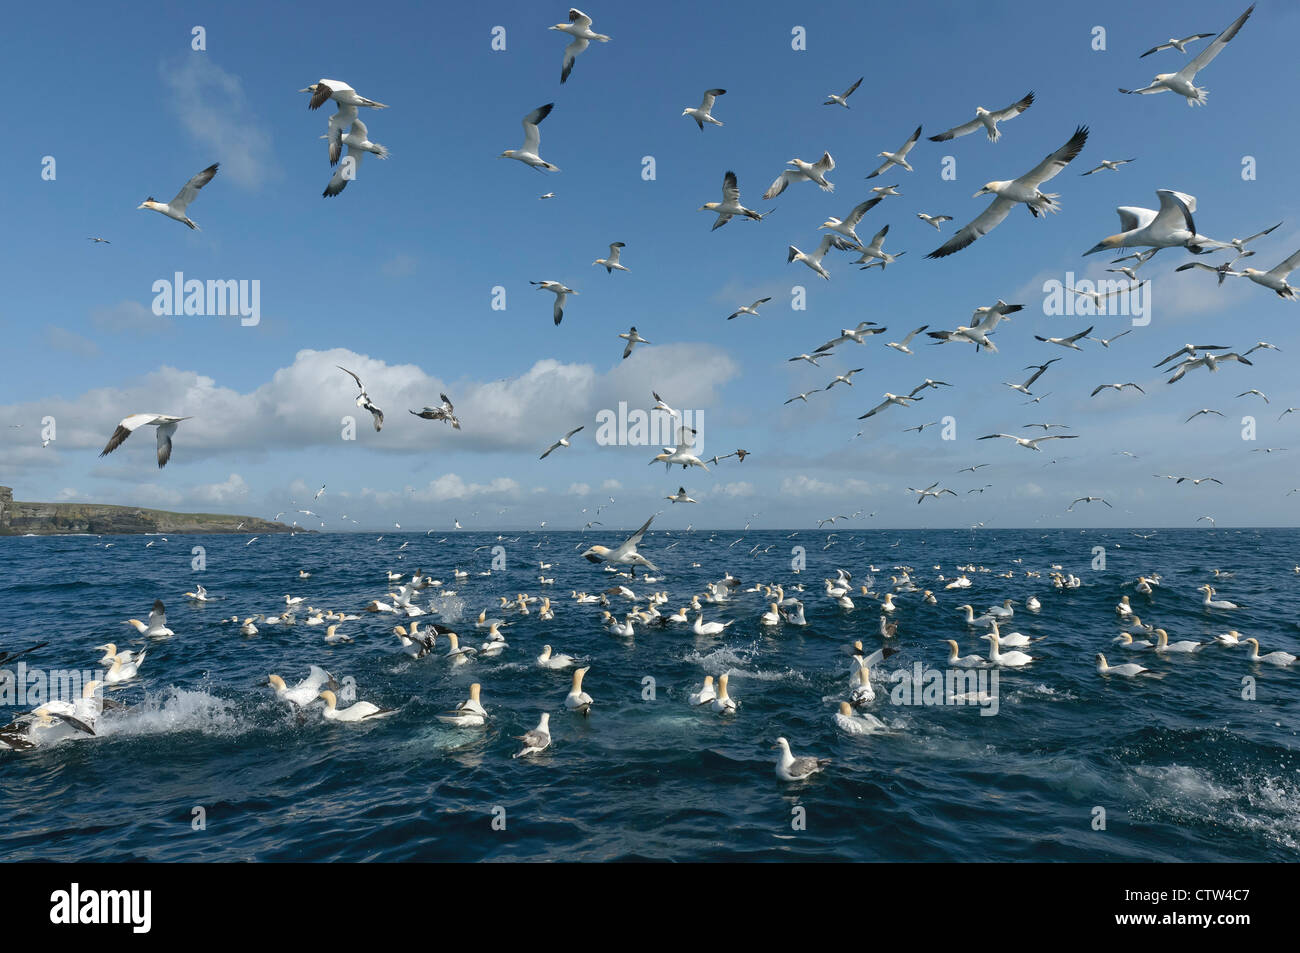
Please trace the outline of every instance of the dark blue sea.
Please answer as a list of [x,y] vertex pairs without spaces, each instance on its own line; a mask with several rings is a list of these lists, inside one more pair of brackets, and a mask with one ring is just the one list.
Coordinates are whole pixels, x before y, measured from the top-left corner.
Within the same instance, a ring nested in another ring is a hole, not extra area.
[[[833,539],[814,531],[649,533],[640,549],[662,569],[659,583],[627,582],[637,594],[667,589],[672,611],[729,571],[743,582],[727,604],[705,605],[705,619],[736,622],[720,637],[696,637],[688,626],[642,627],[631,641],[604,632],[599,606],[574,603],[570,590],[600,593],[617,579],[578,555],[591,542],[617,543],[620,533],[307,534],[272,536],[139,536],[0,539],[0,651],[51,642],[24,660],[33,668],[97,669],[101,642],[149,651],[140,677],[107,695],[125,706],[102,715],[95,734],[28,751],[0,751],[0,855],[10,860],[182,861],[633,860],[1289,861],[1300,857],[1300,669],[1250,663],[1246,649],[1216,646],[1180,658],[1119,650],[1116,602],[1128,593],[1139,616],[1181,639],[1206,641],[1231,628],[1258,638],[1264,651],[1300,652],[1300,531],[1199,529],[1128,531],[842,531]],[[894,705],[891,672],[945,666],[949,638],[966,654],[988,652],[954,607],[969,601],[977,610],[1015,598],[1013,629],[1037,638],[1028,668],[1000,672],[997,715],[984,717],[976,705]],[[445,583],[420,595],[470,644],[479,645],[478,611],[507,619],[508,650],[454,670],[439,656],[409,660],[390,631],[402,619],[359,611],[391,590],[384,573],[419,569]],[[831,718],[849,687],[849,642],[880,648],[879,607],[855,588],[870,578],[881,592],[903,565],[940,600],[932,607],[913,594],[898,596],[896,654],[873,670],[874,713],[889,730],[862,736],[841,735]],[[327,723],[316,708],[295,715],[264,683],[272,671],[295,684],[313,663],[355,683],[359,697],[400,711],[386,719],[359,724]],[[340,627],[355,643],[327,647],[322,626],[264,627],[251,639],[220,619],[282,611],[285,593],[363,617]],[[535,665],[542,644],[591,660],[584,687],[596,700],[588,719],[563,710],[571,675]],[[763,594],[742,592],[758,581],[780,583],[805,601],[808,626],[762,629]],[[789,784],[774,776],[776,737],[787,737],[795,753],[832,759],[811,781]],[[730,718],[686,704],[705,676],[727,673],[740,710]],[[434,717],[463,700],[478,680],[490,719],[482,729],[447,728]],[[155,596],[164,600],[174,637],[146,645],[122,620],[146,619]],[[498,611],[499,595],[551,595],[555,621]],[[536,758],[511,759],[542,710],[551,712],[552,747]],[[1097,650],[1114,664],[1137,660],[1163,674],[1162,679],[1101,677],[1094,667]],[[821,584],[839,566],[853,573],[855,610],[837,608]],[[1205,610],[1196,587],[1209,581],[1240,610]],[[1046,577],[1053,564],[1082,577],[1081,589],[1057,592]],[[1138,595],[1130,583],[1151,572],[1163,577],[1152,598]],[[956,577],[967,566],[971,588],[946,592],[937,577]],[[197,607],[183,596],[201,582],[213,601]],[[791,569],[792,547],[805,546],[807,567],[797,576]],[[496,545],[504,547],[507,569],[488,572]],[[539,562],[553,563],[554,585],[539,585]],[[206,569],[194,572],[192,547],[205,547]],[[1093,569],[1094,547],[1105,547],[1105,569]],[[1031,593],[1043,602],[1037,614],[1022,605]]]

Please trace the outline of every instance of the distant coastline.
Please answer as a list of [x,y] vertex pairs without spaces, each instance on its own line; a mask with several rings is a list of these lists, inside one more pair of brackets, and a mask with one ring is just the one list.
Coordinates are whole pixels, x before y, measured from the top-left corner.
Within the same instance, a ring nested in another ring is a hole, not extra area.
[[295,531],[293,526],[249,516],[201,513],[179,513],[147,508],[101,504],[27,502],[14,500],[12,488],[0,485],[0,536],[51,535],[105,535],[159,533],[190,534],[222,534],[245,533],[259,535]]

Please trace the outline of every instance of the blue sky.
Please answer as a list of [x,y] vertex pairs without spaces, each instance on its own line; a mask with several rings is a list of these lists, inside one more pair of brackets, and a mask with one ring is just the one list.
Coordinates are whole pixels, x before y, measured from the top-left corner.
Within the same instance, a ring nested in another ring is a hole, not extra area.
[[[1129,319],[1045,316],[1044,281],[1103,276],[1110,256],[1081,254],[1117,228],[1116,205],[1154,206],[1157,187],[1195,194],[1199,231],[1219,239],[1248,235],[1284,219],[1246,264],[1268,269],[1300,247],[1300,210],[1290,174],[1298,139],[1279,89],[1293,85],[1296,7],[1268,0],[1200,77],[1210,103],[1192,110],[1177,96],[1124,97],[1115,90],[1183,65],[1177,51],[1137,55],[1168,36],[1221,31],[1246,5],[1187,3],[817,5],[811,17],[780,4],[610,4],[585,9],[613,42],[591,46],[561,87],[564,5],[484,3],[450,19],[422,4],[312,5],[142,3],[55,16],[31,5],[8,14],[11,144],[2,214],[23,231],[8,249],[9,279],[0,313],[10,357],[0,395],[0,478],[22,499],[72,499],[271,515],[327,485],[319,507],[331,529],[345,511],[362,526],[579,527],[612,495],[611,524],[632,525],[662,507],[662,526],[801,526],[837,512],[882,526],[1189,525],[1206,513],[1224,524],[1295,525],[1299,414],[1276,418],[1295,403],[1296,305],[1246,281],[1172,271],[1190,256],[1166,249],[1141,270],[1151,284],[1152,321],[1111,345],[1072,353],[1032,339],[1083,330],[1111,338]],[[744,447],[754,456],[687,473],[646,466],[658,447],[596,446],[594,412],[623,400],[648,409],[652,387],[674,406],[702,413],[703,457]],[[1019,210],[972,247],[939,262],[923,257],[988,204],[971,196],[985,181],[1021,175],[1083,124],[1092,128],[1084,153],[1052,183],[1063,210],[1039,221]],[[320,197],[330,172],[322,139],[330,106],[312,113],[297,90],[325,75],[392,107],[366,113],[370,138],[392,149],[336,198]],[[827,256],[830,282],[786,258],[786,245],[815,248],[822,220],[847,213],[877,182],[901,188],[863,219],[863,237],[890,223],[886,250],[908,252],[886,271],[859,271],[842,251]],[[153,282],[179,271],[188,278],[260,280],[262,320],[152,315]],[[1037,102],[990,144],[982,134],[915,147],[912,172],[862,179],[920,123],[927,136],[1034,90]],[[911,357],[883,347],[919,325],[952,329],[1000,297],[1026,308],[996,332],[999,354],[920,344]],[[1282,348],[1168,386],[1150,365],[1187,341],[1246,348],[1263,339]],[[154,466],[152,431],[139,433],[107,459],[96,456],[118,419],[138,410],[186,414],[167,469]],[[769,203],[760,196],[792,156],[813,160],[826,149],[836,158],[833,195],[800,183]],[[199,232],[135,207],[149,194],[166,201],[191,175],[215,161],[222,170],[189,209]],[[357,369],[388,418],[383,432],[338,437],[354,388],[334,363]],[[520,144],[522,115],[549,101],[541,154],[564,171],[546,176],[496,155]],[[717,200],[724,171],[736,171],[745,204],[774,214],[712,231],[702,203]],[[1066,422],[1080,437],[1034,452],[976,436],[1037,421]],[[820,368],[786,363],[863,319],[890,329],[864,346],[844,344]],[[906,393],[927,376],[953,383],[912,407],[857,421],[885,392]],[[1052,357],[1062,357],[1033,389],[1052,396],[1031,407],[1001,383]],[[444,388],[457,404],[462,432],[408,415]],[[527,280],[557,279],[578,290],[559,329],[550,320],[552,297]],[[712,85],[726,88],[704,133],[680,112]],[[781,401],[857,366],[855,382],[786,408]],[[908,489],[937,481],[962,495],[917,505]],[[653,343],[623,362],[618,334],[632,324]],[[957,439],[902,429],[952,415]],[[1096,383],[1136,381],[1148,392],[1087,396]],[[591,266],[618,239],[628,274]],[[537,460],[550,441],[583,422],[574,447]],[[724,320],[738,305],[771,295],[760,317]],[[865,74],[848,110],[820,104]],[[1079,177],[1101,159],[1133,157],[1119,172]],[[1175,486],[1163,474],[1218,477],[1225,485]],[[40,447],[42,416],[55,416],[58,438]],[[955,216],[940,235],[916,211]],[[1114,507],[1066,507],[1082,495],[1104,496]],[[683,482],[698,506],[664,501]],[[1240,439],[1245,414],[1258,418],[1257,440]],[[206,28],[206,51],[190,50],[194,25]],[[956,158],[956,181],[940,178],[943,156]],[[793,27],[806,28],[807,50],[791,49]],[[792,287],[807,289],[806,310],[792,310]],[[490,49],[496,25],[506,27],[506,51]],[[506,310],[491,310],[493,287],[506,288]],[[1106,51],[1091,49],[1094,26],[1106,28]],[[56,179],[41,179],[42,157],[55,157]],[[1242,179],[1243,156],[1255,157],[1256,179]],[[1202,406],[1226,413],[1181,423]],[[655,179],[642,179],[644,156],[655,157]]]

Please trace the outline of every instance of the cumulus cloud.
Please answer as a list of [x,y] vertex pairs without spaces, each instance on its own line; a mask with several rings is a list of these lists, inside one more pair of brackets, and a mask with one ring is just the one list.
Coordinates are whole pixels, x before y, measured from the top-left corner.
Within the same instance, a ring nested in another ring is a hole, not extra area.
[[46,345],[52,349],[75,354],[85,357],[93,357],[99,353],[99,347],[95,342],[79,334],[58,326],[47,326],[45,334]]
[[198,501],[222,505],[231,503],[248,496],[249,488],[244,479],[238,473],[232,473],[227,480],[217,483],[198,486],[192,490],[191,497]]
[[408,488],[404,491],[378,491],[370,489],[362,489],[362,496],[372,499],[381,506],[389,506],[395,503],[402,503],[408,500],[423,503],[438,503],[452,501],[468,501],[480,499],[518,499],[522,488],[519,483],[511,478],[501,477],[484,484],[467,482],[457,474],[447,473],[431,481],[423,488]]
[[831,482],[816,479],[803,474],[797,476],[784,478],[780,485],[780,494],[787,496],[804,498],[809,497],[836,497],[843,498],[853,495],[870,495],[889,489],[885,484],[874,485],[858,479],[851,478]]

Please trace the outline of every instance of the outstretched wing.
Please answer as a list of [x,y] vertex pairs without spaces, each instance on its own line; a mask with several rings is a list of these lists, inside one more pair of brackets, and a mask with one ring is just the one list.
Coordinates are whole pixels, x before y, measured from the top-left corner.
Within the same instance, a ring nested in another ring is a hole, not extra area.
[[1038,186],[1056,176],[1071,161],[1080,153],[1088,138],[1088,127],[1080,125],[1064,145],[1049,155],[1030,171],[1017,179],[1018,183],[1029,186]]
[[996,122],[1001,122],[1017,116],[1031,106],[1034,101],[1034,93],[1031,91],[1020,100],[1000,110],[990,113],[990,117]]
[[1016,203],[1009,199],[998,196],[990,204],[977,218],[961,228],[944,244],[929,254],[927,258],[935,259],[945,257],[965,248],[1000,224],[1010,213]]
[[553,108],[554,103],[548,103],[534,110],[525,116],[522,122],[525,133],[525,139],[521,150],[537,156],[540,142],[539,124],[547,117]]
[[158,425],[157,430],[157,459],[159,468],[164,467],[169,460],[172,450],[172,437],[179,423],[174,421]]
[[1186,65],[1178,73],[1179,77],[1189,82],[1194,79],[1197,73],[1211,62],[1237,33],[1252,13],[1254,9],[1254,3],[1248,9]]
[[151,414],[134,414],[125,418],[119,423],[100,455],[101,457],[111,452],[123,443],[135,429],[148,424],[157,419],[157,415]]
[[199,190],[203,187],[214,177],[218,170],[220,163],[215,163],[191,178],[172,200],[169,204],[172,209],[183,214],[186,208],[194,199],[197,195]]

